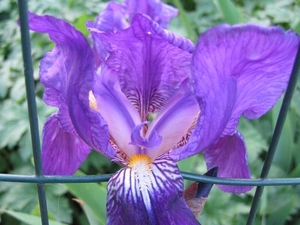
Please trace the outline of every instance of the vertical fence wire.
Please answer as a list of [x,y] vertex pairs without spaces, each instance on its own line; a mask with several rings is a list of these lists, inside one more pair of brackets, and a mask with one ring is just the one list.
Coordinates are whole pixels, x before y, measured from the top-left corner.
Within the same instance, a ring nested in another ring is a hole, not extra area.
[[[20,20],[21,39],[24,69],[27,101],[28,107],[30,127],[32,144],[33,149],[33,153],[35,168],[35,172],[37,177],[42,177],[43,175],[41,159],[40,150],[40,144],[38,122],[37,109],[36,105],[35,94],[35,88],[33,74],[33,68],[31,54],[31,45],[28,24],[27,4],[27,0],[18,0],[18,5]],[[38,197],[40,206],[41,219],[43,225],[48,225],[48,221],[47,206],[45,189],[43,183],[37,182]]]
[[[27,4],[27,0],[18,0],[18,4],[20,19],[21,39],[23,56],[26,90],[28,107],[32,142],[36,179],[37,188],[40,207],[41,219],[43,225],[48,225],[47,205],[45,189],[44,188],[44,183],[60,182],[64,182],[63,179],[69,180],[74,183],[93,182],[100,182],[106,180],[108,180],[111,175],[105,175],[104,177],[92,176],[88,177],[88,176],[73,179],[73,177],[63,178],[58,176],[54,177],[43,176],[40,152],[40,144],[38,124],[37,110],[35,96],[35,91],[31,53],[31,46],[28,25]],[[299,47],[286,93],[284,97],[283,101],[273,134],[266,159],[264,163],[260,178],[262,180],[257,180],[258,184],[248,217],[247,225],[252,225],[254,221],[262,193],[264,189],[264,185],[259,185],[260,181],[264,182],[264,179],[267,178],[275,153],[276,149],[284,124],[295,88],[297,83],[297,79],[300,68],[300,45]],[[206,178],[202,176],[187,173],[183,173],[184,178],[187,179],[202,181],[206,181],[214,183],[225,183],[215,178]],[[18,177],[9,176],[7,177],[1,177],[2,181],[6,179],[13,182],[16,180],[25,178],[23,182],[31,179],[30,177]],[[229,184],[245,185],[245,181],[231,180]],[[283,181],[278,181],[278,184],[283,185]],[[299,184],[299,180],[295,180],[295,184]]]

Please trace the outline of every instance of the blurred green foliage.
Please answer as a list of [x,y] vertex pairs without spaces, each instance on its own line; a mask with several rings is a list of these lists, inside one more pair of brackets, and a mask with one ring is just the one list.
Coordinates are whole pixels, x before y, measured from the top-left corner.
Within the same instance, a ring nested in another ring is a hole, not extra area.
[[[15,174],[34,174],[24,81],[19,28],[16,22],[18,17],[16,1],[10,0],[0,0],[0,158],[0,173]],[[222,23],[251,23],[265,25],[279,25],[287,29],[293,29],[300,34],[300,0],[295,0],[213,0],[170,0],[166,2],[175,6],[180,9],[180,16],[171,22],[170,30],[188,37],[195,42],[200,34],[214,25]],[[105,201],[106,195],[105,184],[47,184],[46,187],[50,224],[89,224],[96,225],[105,223]],[[0,182],[0,224],[39,224],[39,212],[36,188],[35,184],[11,183]],[[300,177],[300,80],[297,88],[270,173],[270,177]],[[255,221],[255,225],[295,225],[300,224],[300,186],[286,186],[284,187],[266,187],[262,198],[258,215]],[[240,195],[234,195],[225,193],[214,187],[202,214],[199,219],[204,224],[214,225],[245,224],[254,193],[254,189],[248,193]],[[82,1],[69,0],[65,1],[37,0],[28,1],[30,11],[39,14],[49,14],[67,20],[88,37],[88,32],[84,25],[86,21],[95,18],[108,2],[96,0]],[[249,166],[253,177],[258,178],[261,170],[276,121],[280,105],[278,103],[274,109],[258,120],[253,121],[241,120],[239,128],[245,137],[248,149]],[[32,33],[32,54],[35,72],[36,92],[40,131],[45,119],[56,110],[47,106],[42,102],[43,87],[39,82],[38,68],[40,60],[53,46],[46,35]],[[116,172],[118,166],[110,163],[108,159],[92,151],[89,158],[82,166],[78,174],[99,174]],[[206,169],[202,155],[197,155],[179,163],[180,168],[184,171],[199,173],[204,173]]]

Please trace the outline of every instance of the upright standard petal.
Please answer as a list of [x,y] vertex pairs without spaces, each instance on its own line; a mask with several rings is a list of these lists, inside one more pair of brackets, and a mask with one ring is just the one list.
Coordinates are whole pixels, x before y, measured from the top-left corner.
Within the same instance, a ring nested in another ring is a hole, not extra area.
[[159,0],[126,0],[125,2],[127,13],[128,11],[129,17],[131,20],[136,13],[140,13],[148,15],[151,19],[158,23],[161,27],[166,28],[168,27],[169,22],[172,18],[176,17],[178,13],[177,9],[164,3]]
[[183,80],[190,76],[190,65],[191,55],[190,53],[193,49],[193,44],[188,40],[163,30],[155,23],[145,16],[139,14],[134,17],[132,25],[128,29],[120,31],[116,33],[100,33],[94,32],[94,36],[104,43],[109,52],[109,56],[105,62],[108,67],[115,72],[120,82],[121,90],[136,108],[140,114],[142,121],[148,121],[148,114],[161,109],[168,99],[177,92]]
[[[130,24],[135,14],[142,13],[148,16],[153,20],[157,22],[161,27],[166,28],[168,25],[170,19],[176,17],[178,13],[177,9],[165,4],[160,2],[160,0],[126,0],[125,5],[118,3],[114,2],[110,2],[104,10],[100,13],[95,22],[89,21],[87,23],[87,28],[92,31],[101,32],[116,32],[129,27]],[[108,53],[105,48],[105,44],[94,36],[93,32],[91,36],[94,45],[93,48],[94,54],[97,67],[100,66],[101,62],[105,60],[108,55]]]
[[187,224],[192,225],[199,224],[192,212],[187,205],[183,197],[183,180],[176,163],[169,159],[168,155],[162,155],[152,164],[150,158],[143,158],[148,156],[142,156],[130,164],[128,168],[122,169],[113,176],[108,183],[107,210],[107,225],[113,224],[124,225],[130,224],[143,225],[145,224],[150,225],[156,224],[160,225]]
[[106,8],[99,14],[94,23],[89,21],[88,26],[89,26],[104,32],[115,32],[124,29],[128,27],[128,23],[126,20],[126,15],[125,6],[121,4],[114,2],[109,2]]
[[[124,29],[128,26],[128,22],[126,20],[126,15],[125,6],[121,4],[114,2],[109,2],[107,6],[98,16],[95,21],[96,22],[90,21],[88,21],[86,25],[89,30],[93,30],[103,32],[115,32]],[[101,41],[97,40],[92,33],[91,36],[92,41],[93,45],[94,56],[96,65],[97,68],[101,65],[102,61],[104,61],[108,55],[108,53],[104,45]]]
[[41,81],[45,87],[45,103],[59,108],[58,116],[59,124],[67,132],[74,135],[74,138],[78,138],[78,136],[86,142],[91,147],[101,152],[112,159],[115,153],[109,148],[106,147],[109,140],[109,136],[106,123],[100,115],[89,107],[89,92],[92,88],[94,83],[94,58],[90,47],[82,34],[65,21],[49,16],[39,16],[29,13],[29,25],[32,30],[43,33],[48,33],[50,38],[56,45],[52,52],[47,53],[42,61],[40,67],[40,73]]

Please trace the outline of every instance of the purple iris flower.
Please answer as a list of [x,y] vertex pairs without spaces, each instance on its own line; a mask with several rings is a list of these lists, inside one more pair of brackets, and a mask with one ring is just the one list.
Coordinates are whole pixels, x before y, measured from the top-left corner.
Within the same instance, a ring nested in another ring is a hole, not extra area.
[[167,28],[170,20],[178,15],[178,10],[168,5],[163,3],[159,0],[125,0],[124,4],[113,2],[114,1],[109,2],[107,6],[103,12],[99,14],[94,23],[94,27],[102,31],[116,31],[127,28],[130,24],[133,18],[136,13],[141,13],[147,15],[154,21],[158,23],[162,28]]
[[[124,4],[118,3],[112,1],[108,3],[107,7],[98,16],[94,22],[90,21],[87,23],[87,27],[91,30],[97,30],[103,32],[115,32],[129,27],[133,17],[137,13],[142,13],[149,16],[153,20],[158,23],[162,27],[167,29],[170,19],[176,17],[178,13],[177,9],[172,7],[157,0],[125,0]],[[103,59],[107,58],[107,52],[101,41],[98,41],[92,34],[92,38],[94,46],[93,49],[95,52],[94,56],[96,61],[96,65],[99,66]]]
[[[249,119],[255,119],[267,112],[273,106],[286,88],[299,43],[299,37],[291,31],[286,32],[278,27],[265,28],[253,25],[225,25],[215,26],[201,35],[196,46],[189,40],[165,30],[161,26],[144,14],[132,15],[130,26],[125,29],[121,26],[111,31],[100,30],[97,26],[89,24],[94,43],[99,44],[95,52],[83,35],[65,21],[49,16],[38,16],[30,13],[30,28],[35,31],[48,34],[56,45],[52,51],[46,54],[40,65],[40,78],[45,88],[44,100],[47,104],[58,108],[58,112],[50,116],[44,125],[42,151],[44,174],[73,174],[93,149],[97,151],[123,166],[108,182],[107,224],[199,224],[183,197],[183,180],[176,162],[196,154],[203,152],[209,169],[219,167],[218,177],[249,178],[250,174],[247,163],[246,147],[242,136],[237,129],[239,118],[242,114]],[[237,193],[248,191],[252,187],[219,186],[222,190]],[[105,54],[99,56],[101,48]]]

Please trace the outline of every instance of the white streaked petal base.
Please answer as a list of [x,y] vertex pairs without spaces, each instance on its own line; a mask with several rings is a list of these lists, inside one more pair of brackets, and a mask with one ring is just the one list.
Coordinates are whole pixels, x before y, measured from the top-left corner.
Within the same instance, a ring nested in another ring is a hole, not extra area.
[[183,180],[180,172],[175,162],[169,159],[168,155],[161,156],[151,163],[150,157],[145,155],[137,155],[132,158],[127,168],[123,168],[112,177],[108,183],[107,212],[107,224],[133,224],[140,225],[149,224],[153,225],[158,224],[199,224],[183,199]]

